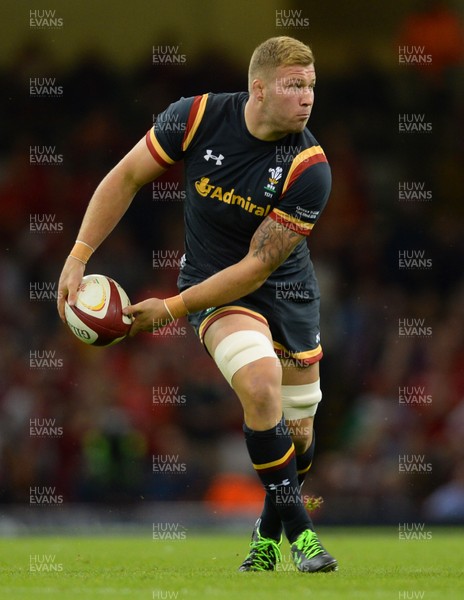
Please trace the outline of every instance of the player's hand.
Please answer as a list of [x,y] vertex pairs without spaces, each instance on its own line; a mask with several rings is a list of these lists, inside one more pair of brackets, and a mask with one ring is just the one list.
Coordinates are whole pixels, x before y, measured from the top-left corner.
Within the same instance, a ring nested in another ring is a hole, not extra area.
[[172,321],[167,312],[166,308],[162,299],[154,298],[153,297],[136,304],[130,305],[123,309],[123,314],[128,315],[132,315],[134,318],[129,334],[131,338],[140,332],[152,332],[160,328],[165,326]]
[[63,322],[65,322],[65,304],[66,298],[70,305],[74,305],[76,301],[78,287],[80,284],[84,275],[85,265],[75,258],[68,256],[63,268],[59,281],[58,288],[58,293],[57,306],[60,317]]

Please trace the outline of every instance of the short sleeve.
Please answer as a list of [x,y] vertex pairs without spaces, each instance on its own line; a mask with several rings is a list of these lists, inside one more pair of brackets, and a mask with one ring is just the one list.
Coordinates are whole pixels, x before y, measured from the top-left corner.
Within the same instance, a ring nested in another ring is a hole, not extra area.
[[157,162],[166,168],[182,159],[198,128],[205,112],[208,94],[187,98],[183,98],[173,103],[164,111],[158,115],[153,127],[146,133],[146,141],[148,149]]
[[281,223],[286,227],[302,235],[308,236],[327,203],[331,188],[331,171],[325,155],[320,146],[312,146],[297,155],[293,161],[283,186],[281,195],[278,204],[268,216]]

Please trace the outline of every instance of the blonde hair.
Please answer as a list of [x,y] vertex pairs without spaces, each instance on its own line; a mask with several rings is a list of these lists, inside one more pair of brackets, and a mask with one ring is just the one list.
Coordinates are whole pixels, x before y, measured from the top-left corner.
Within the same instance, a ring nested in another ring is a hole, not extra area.
[[258,77],[268,75],[270,71],[275,70],[278,66],[299,65],[305,66],[314,64],[314,56],[311,48],[302,42],[294,38],[287,36],[279,36],[270,38],[259,45],[254,51],[250,60],[248,75],[249,88],[251,89],[252,81]]

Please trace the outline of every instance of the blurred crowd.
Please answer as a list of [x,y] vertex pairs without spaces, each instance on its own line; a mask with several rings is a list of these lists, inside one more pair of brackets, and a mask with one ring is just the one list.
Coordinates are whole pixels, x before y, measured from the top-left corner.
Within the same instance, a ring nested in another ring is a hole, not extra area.
[[[90,348],[75,339],[56,314],[56,283],[91,194],[106,172],[147,132],[157,114],[178,97],[211,91],[236,91],[246,89],[246,72],[219,50],[181,65],[152,66],[149,60],[127,73],[112,69],[103,58],[89,53],[71,68],[61,72],[46,47],[32,40],[0,75],[1,88],[0,189],[1,212],[0,298],[2,343],[0,347],[0,502],[30,504],[31,487],[50,487],[67,502],[132,503],[144,500],[210,500],[226,510],[238,509],[262,496],[249,464],[241,432],[242,420],[240,405],[185,321],[161,336],[142,335],[107,349]],[[310,128],[323,147],[333,170],[333,191],[328,205],[309,241],[322,292],[322,401],[316,418],[317,454],[303,491],[325,499],[316,519],[328,522],[396,522],[400,519],[449,522],[464,521],[464,300],[463,143],[463,80],[461,50],[432,51],[433,65],[399,65],[398,45],[414,45],[416,21],[405,22],[392,44],[392,69],[382,70],[365,55],[347,72],[320,76]],[[165,188],[144,187],[121,223],[91,260],[86,272],[102,272],[118,280],[134,302],[147,297],[173,295],[176,291],[177,263],[182,253],[182,170],[176,166],[163,177]],[[431,131],[419,133],[399,132],[400,114],[424,115]],[[31,77],[53,77],[56,95],[38,97],[31,94]],[[44,148],[59,164],[31,164],[31,148]],[[400,252],[414,252],[428,261],[412,268],[400,267]],[[405,185],[427,192],[424,198],[403,199],[398,190]],[[155,265],[153,257],[174,258]],[[403,470],[401,464],[424,465]]]

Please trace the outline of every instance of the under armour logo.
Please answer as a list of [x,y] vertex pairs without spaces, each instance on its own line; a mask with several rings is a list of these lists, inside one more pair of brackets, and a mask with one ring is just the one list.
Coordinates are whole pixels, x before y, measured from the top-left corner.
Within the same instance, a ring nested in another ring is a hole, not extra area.
[[284,479],[283,481],[277,484],[272,483],[267,485],[266,488],[272,491],[274,491],[283,486],[289,486],[290,484],[290,480],[288,479]]
[[205,154],[204,157],[205,160],[209,161],[210,158],[216,160],[216,165],[222,165],[222,161],[225,157],[221,154],[217,156],[213,155],[212,151],[211,149],[207,149]]

